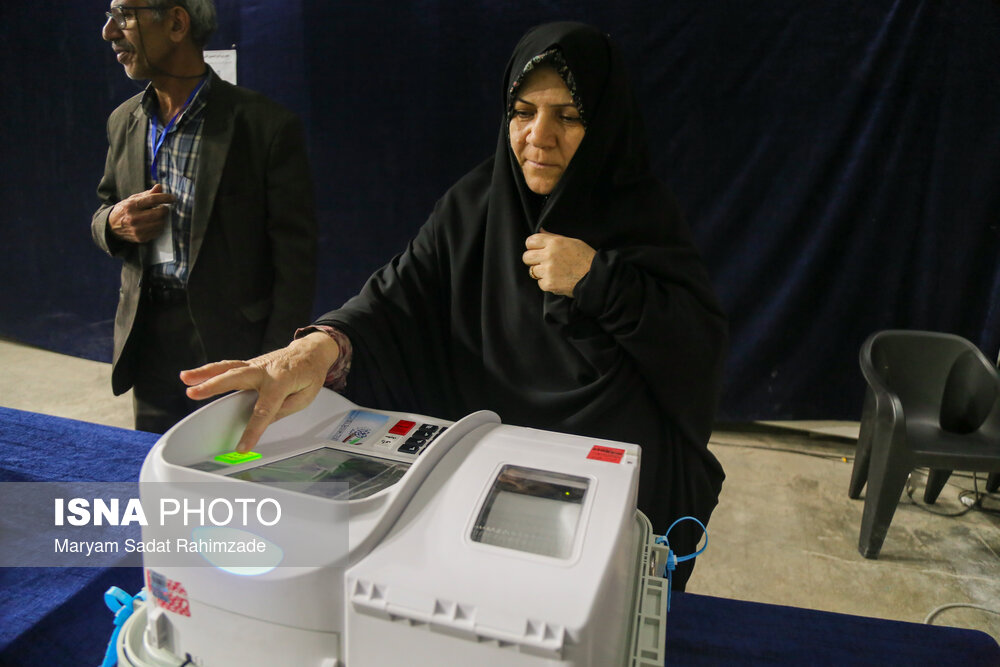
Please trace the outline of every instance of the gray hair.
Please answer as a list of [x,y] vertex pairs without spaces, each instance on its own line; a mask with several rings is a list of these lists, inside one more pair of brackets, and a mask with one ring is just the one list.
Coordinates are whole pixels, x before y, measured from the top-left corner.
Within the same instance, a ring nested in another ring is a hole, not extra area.
[[162,8],[155,12],[158,19],[162,19],[164,15],[164,10],[176,6],[183,7],[190,17],[190,32],[193,42],[200,47],[204,47],[217,27],[216,7],[213,0],[156,0],[155,5]]

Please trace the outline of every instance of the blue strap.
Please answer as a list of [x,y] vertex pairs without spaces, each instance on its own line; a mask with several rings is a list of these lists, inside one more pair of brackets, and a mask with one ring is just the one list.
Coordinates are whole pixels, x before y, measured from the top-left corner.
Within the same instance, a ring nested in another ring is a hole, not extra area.
[[673,522],[664,535],[665,542],[666,541],[671,530],[679,523],[686,520],[695,521],[702,530],[705,536],[705,544],[697,551],[691,554],[682,557],[678,557],[676,562],[683,562],[695,558],[706,550],[708,542],[707,529],[703,523],[696,518],[691,516],[686,516],[680,518]]
[[115,627],[110,638],[101,667],[115,667],[117,663],[117,639],[124,624],[133,613],[133,603],[134,599],[145,600],[145,591],[141,591],[135,596],[131,596],[118,587],[112,586],[104,594],[105,605],[114,613],[113,623]]
[[152,114],[150,121],[150,134],[152,147],[150,171],[153,184],[158,182],[158,172],[157,163],[160,150],[168,133],[172,128],[179,117],[188,107],[197,94],[208,80],[206,76],[191,93],[182,107],[169,121],[163,129],[162,134],[159,131],[159,125],[156,113]]
[[[668,580],[668,587],[667,610],[670,610],[671,597],[673,588],[672,583],[672,574],[678,563],[693,559],[705,551],[708,543],[708,538],[707,529],[701,521],[694,517],[690,516],[685,516],[674,521],[667,530],[663,536],[656,538],[655,544],[666,544],[668,549],[667,559],[664,568],[663,574]],[[695,552],[681,557],[677,557],[669,545],[669,541],[668,537],[671,530],[679,523],[686,520],[694,521],[701,527],[705,537],[705,543],[702,548]]]

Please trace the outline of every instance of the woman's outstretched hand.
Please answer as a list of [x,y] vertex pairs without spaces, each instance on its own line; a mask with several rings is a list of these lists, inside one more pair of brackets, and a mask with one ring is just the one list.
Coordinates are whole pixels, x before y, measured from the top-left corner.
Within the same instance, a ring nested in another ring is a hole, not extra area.
[[192,399],[201,400],[231,391],[250,389],[258,391],[258,395],[251,417],[236,447],[238,452],[247,452],[254,448],[267,426],[279,419],[302,409],[310,404],[323,386],[327,373],[340,354],[339,345],[325,332],[314,332],[291,342],[288,346],[245,361],[220,361],[190,370],[181,371],[180,378],[188,387],[186,393]]

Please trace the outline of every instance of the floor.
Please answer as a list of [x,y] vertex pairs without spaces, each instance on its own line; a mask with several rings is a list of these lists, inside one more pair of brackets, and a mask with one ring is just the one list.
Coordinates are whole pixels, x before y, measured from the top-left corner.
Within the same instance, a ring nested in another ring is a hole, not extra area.
[[[689,592],[921,623],[937,606],[953,603],[987,606],[1000,612],[1000,515],[974,511],[958,517],[935,516],[903,496],[878,560],[865,560],[856,549],[863,502],[847,498],[857,424],[848,422],[772,423],[721,425],[713,435],[710,447],[726,468],[727,478],[719,504],[710,524],[708,549],[698,559]],[[130,397],[112,397],[109,365],[65,356],[0,339],[0,405],[120,427],[131,427]],[[1000,616],[971,608],[949,608],[938,615],[934,623],[983,630],[1000,641]],[[965,509],[957,497],[961,489],[973,489],[972,476],[954,477],[933,509],[949,513]],[[918,472],[913,475],[914,499],[922,498],[923,476]],[[984,506],[1000,510],[1000,494],[985,499]]]

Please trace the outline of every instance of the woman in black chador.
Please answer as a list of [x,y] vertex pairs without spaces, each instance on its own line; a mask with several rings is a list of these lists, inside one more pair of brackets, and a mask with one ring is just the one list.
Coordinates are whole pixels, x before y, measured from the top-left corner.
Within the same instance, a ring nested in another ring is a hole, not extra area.
[[[445,194],[409,246],[371,277],[360,294],[304,331],[288,347],[247,362],[221,362],[182,374],[194,399],[240,388],[259,389],[258,405],[238,448],[250,449],[270,421],[308,405],[324,382],[362,405],[456,419],[478,409],[494,410],[507,423],[636,443],[642,446],[639,506],[660,533],[677,517],[691,515],[707,522],[725,475],[707,445],[720,383],[727,327],[702,263],[670,192],[651,174],[643,128],[618,49],[605,34],[579,23],[553,23],[534,28],[521,39],[508,64],[501,99],[504,113],[495,155],[469,172]],[[692,552],[701,533],[688,521],[671,532],[671,544],[679,555]],[[691,569],[680,566],[674,585],[681,590]]]

